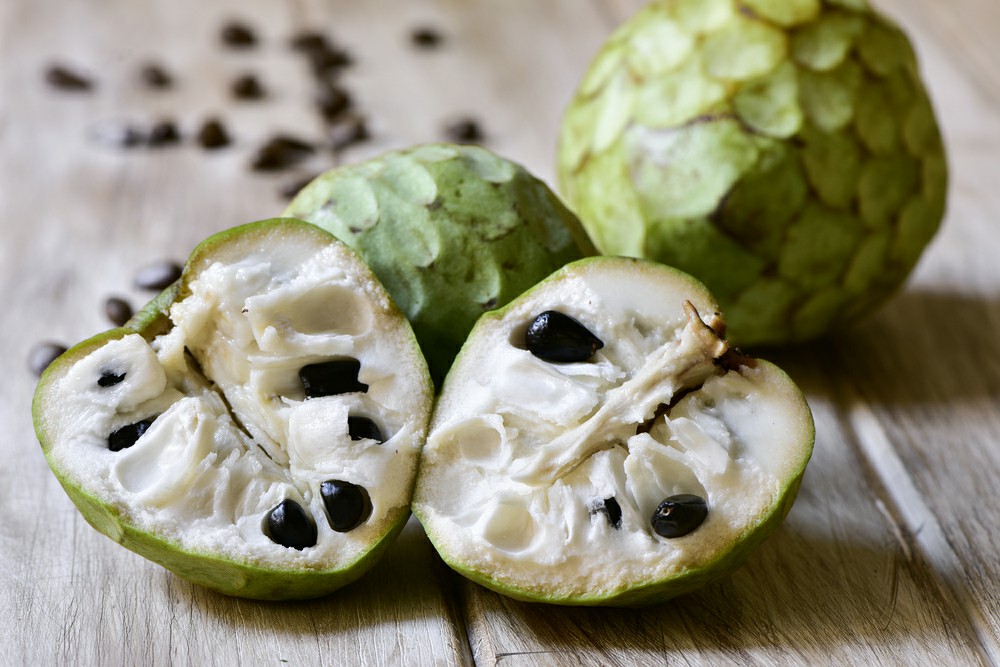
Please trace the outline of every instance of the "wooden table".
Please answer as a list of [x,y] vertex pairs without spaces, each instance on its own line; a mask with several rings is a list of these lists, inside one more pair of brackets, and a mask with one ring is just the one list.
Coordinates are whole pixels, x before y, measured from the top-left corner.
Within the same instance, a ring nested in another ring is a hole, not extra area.
[[[783,527],[738,572],[700,592],[649,610],[568,609],[518,603],[471,585],[443,567],[414,521],[370,576],[332,596],[311,602],[271,604],[222,597],[193,586],[117,546],[88,527],[48,470],[32,431],[29,407],[35,379],[25,366],[29,349],[43,338],[74,342],[105,328],[102,300],[120,293],[139,305],[147,296],[129,286],[135,269],[153,259],[184,257],[199,239],[231,225],[276,215],[285,206],[278,189],[293,178],[334,164],[328,155],[282,175],[252,173],[246,166],[254,147],[276,131],[318,138],[322,128],[310,105],[311,76],[286,39],[299,29],[324,29],[355,56],[344,80],[368,119],[372,140],[345,151],[340,159],[354,162],[387,149],[441,138],[447,121],[467,114],[481,120],[488,146],[552,181],[553,147],[560,114],[585,64],[610,29],[642,3],[637,0],[451,0],[389,1],[4,0],[0,5],[0,286],[4,302],[0,339],[5,381],[0,384],[0,658],[3,664],[499,664],[1000,664],[1000,178],[1000,5],[994,0],[878,0],[912,34],[944,127],[953,174],[948,218],[903,292],[871,319],[831,339],[770,355],[803,387],[815,415],[818,440],[798,501]],[[211,114],[225,119],[235,141],[228,149],[207,152],[188,139],[177,147],[121,150],[95,140],[94,129],[117,119],[142,124],[172,116],[188,138]],[[60,93],[45,85],[44,69],[59,60],[91,72],[98,86],[88,94]],[[244,52],[221,48],[217,31],[232,16],[256,26],[261,44]],[[262,102],[233,102],[228,83],[241,72],[256,72],[269,91]],[[147,58],[162,62],[177,78],[170,90],[149,91],[137,80],[137,69]],[[445,36],[440,48],[418,52],[409,41],[417,25],[435,26]]]

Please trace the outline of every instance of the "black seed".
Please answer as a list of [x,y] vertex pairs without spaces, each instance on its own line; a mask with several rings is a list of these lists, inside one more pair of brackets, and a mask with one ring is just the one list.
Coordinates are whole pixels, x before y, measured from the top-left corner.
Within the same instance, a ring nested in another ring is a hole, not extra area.
[[237,48],[248,48],[257,44],[257,36],[253,29],[245,23],[238,21],[230,21],[222,26],[220,33],[221,41],[227,46]]
[[526,334],[527,349],[535,356],[547,361],[558,362],[577,362],[589,360],[599,349],[603,348],[604,343],[576,319],[557,311],[545,311],[537,316],[528,327]]
[[182,275],[182,266],[176,262],[168,260],[162,260],[144,266],[134,275],[133,282],[136,287],[148,290],[160,290],[164,289],[176,281]]
[[340,480],[328,480],[321,484],[321,493],[329,524],[335,532],[348,532],[361,524],[370,516],[372,508],[369,496],[366,490],[362,487],[352,483]]
[[700,526],[706,518],[708,513],[708,507],[705,499],[693,494],[679,494],[667,498],[658,506],[651,519],[653,530],[659,535],[666,538],[676,538],[684,536],[692,532]]
[[340,86],[330,82],[323,82],[318,88],[315,97],[315,103],[322,117],[328,122],[334,122],[351,108],[353,103],[350,94]]
[[443,40],[442,34],[433,27],[425,26],[413,28],[410,34],[411,43],[418,48],[427,49],[432,49],[438,47]]
[[357,392],[367,392],[369,385],[359,382],[358,377],[360,369],[360,360],[348,358],[308,365],[300,368],[299,375],[305,391],[306,398],[311,398]]
[[174,122],[170,120],[161,120],[154,124],[150,130],[147,139],[147,144],[152,147],[157,147],[176,143],[180,141],[180,134]]
[[312,31],[304,31],[293,36],[289,42],[292,49],[296,51],[307,52],[318,49],[323,49],[328,47],[328,43],[325,36],[321,33]]
[[148,87],[156,89],[165,89],[173,86],[173,79],[169,72],[158,63],[150,62],[143,65],[139,72],[140,78]]
[[317,542],[317,528],[311,516],[296,502],[290,499],[285,499],[267,513],[264,529],[265,534],[274,542],[288,548],[299,550],[314,546]]
[[620,530],[622,518],[622,511],[620,505],[614,497],[603,499],[592,511],[592,513],[603,513],[612,527]]
[[141,130],[130,124],[115,121],[98,124],[91,128],[89,135],[98,143],[113,147],[129,148],[140,145],[146,140],[146,136]]
[[238,99],[245,100],[260,99],[264,97],[266,93],[264,88],[256,76],[252,74],[245,74],[236,78],[232,83],[230,88],[233,96]]
[[384,442],[383,436],[378,426],[369,418],[357,416],[348,416],[348,429],[351,440],[372,439],[380,444]]
[[322,45],[303,51],[309,60],[314,76],[320,79],[326,78],[353,64],[353,58],[347,51],[324,42]]
[[122,427],[111,433],[108,439],[109,449],[115,452],[128,448],[134,445],[141,436],[146,432],[153,422],[155,418],[151,418],[128,425]]
[[480,141],[485,137],[480,126],[476,120],[469,118],[460,118],[446,124],[444,129],[445,135],[449,140],[458,143],[472,143]]
[[316,178],[320,174],[309,174],[288,182],[281,186],[279,193],[281,197],[288,200],[292,199],[304,188]]
[[113,296],[106,299],[105,304],[105,312],[109,321],[116,326],[121,327],[133,316],[133,310],[130,304],[125,299]]
[[45,74],[46,81],[55,88],[68,91],[88,91],[92,89],[94,85],[92,80],[88,77],[64,65],[55,64],[48,67]]
[[251,168],[258,171],[276,171],[290,167],[305,159],[314,152],[313,146],[308,143],[286,135],[278,135],[271,138],[257,150],[251,161]]
[[103,371],[97,382],[100,387],[107,387],[116,385],[123,381],[127,374],[125,373],[117,374],[111,371]]
[[33,347],[29,353],[28,360],[29,369],[36,375],[40,376],[51,363],[68,349],[65,345],[58,343],[46,341],[38,344]]
[[204,122],[197,135],[197,140],[203,148],[210,149],[217,149],[229,145],[231,141],[227,131],[221,121],[215,118],[210,118]]
[[328,135],[330,149],[336,152],[347,148],[354,144],[367,140],[370,137],[365,119],[356,114],[346,114],[330,127]]

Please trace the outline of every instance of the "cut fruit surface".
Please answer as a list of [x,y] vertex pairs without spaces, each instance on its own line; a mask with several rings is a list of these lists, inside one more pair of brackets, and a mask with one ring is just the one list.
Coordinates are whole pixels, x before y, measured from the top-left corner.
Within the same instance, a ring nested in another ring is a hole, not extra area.
[[193,252],[180,279],[126,325],[77,345],[55,362],[41,379],[34,400],[35,428],[50,466],[89,522],[117,542],[195,582],[232,595],[267,599],[315,597],[360,577],[405,522],[432,401],[430,377],[409,325],[365,264],[328,233],[300,221],[279,219],[238,227],[208,239]]
[[[571,263],[504,308],[481,317],[446,380],[433,417],[414,497],[414,510],[440,554],[454,569],[495,590],[521,599],[568,604],[642,605],[686,592],[730,571],[778,524],[790,508],[812,449],[815,428],[803,395],[778,367],[732,352],[721,335],[724,326],[710,293],[689,275],[649,261],[601,257]],[[559,329],[543,339],[573,350],[568,362],[537,354],[539,319]]]

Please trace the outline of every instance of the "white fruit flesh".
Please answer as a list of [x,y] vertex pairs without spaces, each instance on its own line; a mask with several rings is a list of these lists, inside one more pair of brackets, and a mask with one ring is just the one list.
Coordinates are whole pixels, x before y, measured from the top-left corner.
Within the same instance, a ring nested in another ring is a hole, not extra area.
[[[190,294],[170,307],[171,330],[148,343],[137,333],[107,343],[73,365],[51,391],[60,401],[49,408],[51,436],[50,461],[74,485],[120,511],[138,529],[164,537],[184,549],[265,567],[331,569],[347,566],[365,554],[407,508],[429,411],[430,385],[410,329],[366,267],[343,246],[316,242],[312,235],[283,237],[281,248],[229,249],[224,261],[206,261],[187,286]],[[319,488],[325,480],[343,480],[365,488],[373,508],[366,522],[348,532],[335,532],[328,524]],[[304,365],[350,357],[360,361],[359,379],[369,390],[307,399],[298,372]],[[298,503],[312,516],[318,531],[317,545],[300,550],[275,544],[264,532],[265,515],[286,497]],[[151,427],[128,449],[109,451],[108,435],[121,427],[155,417]],[[352,440],[348,432],[348,415],[373,419],[386,441]],[[102,388],[96,381],[104,374],[125,375],[119,383]]]
[[[775,509],[790,482],[802,470],[811,450],[812,420],[799,392],[783,373],[766,363],[729,370],[715,362],[728,347],[698,315],[711,322],[716,306],[705,290],[677,272],[631,260],[592,261],[546,282],[496,317],[481,320],[447,379],[433,419],[413,506],[445,559],[495,582],[545,599],[602,598],[716,561]],[[525,350],[524,331],[539,312],[557,310],[581,322],[605,344],[588,362],[549,363]],[[653,532],[652,518],[661,501],[674,494],[694,494],[706,499],[710,512],[702,525],[684,537],[667,539]],[[610,497],[621,507],[621,523],[617,529],[599,508]]]

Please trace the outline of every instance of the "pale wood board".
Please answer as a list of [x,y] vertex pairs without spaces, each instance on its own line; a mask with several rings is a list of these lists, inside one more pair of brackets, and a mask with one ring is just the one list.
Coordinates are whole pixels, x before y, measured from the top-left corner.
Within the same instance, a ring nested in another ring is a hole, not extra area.
[[[34,379],[24,367],[29,348],[44,337],[73,342],[107,327],[100,304],[109,293],[123,293],[137,305],[147,296],[128,287],[132,273],[149,259],[180,258],[212,231],[280,213],[279,185],[293,177],[252,174],[245,167],[254,146],[276,130],[317,138],[322,128],[309,107],[309,75],[283,41],[300,27],[324,27],[358,58],[344,80],[371,121],[373,139],[341,156],[352,162],[393,147],[442,138],[443,122],[465,113],[482,119],[488,145],[550,181],[559,115],[589,58],[615,24],[642,4],[637,0],[435,1],[157,2],[38,0],[0,3],[0,287],[6,299],[0,340],[7,380],[0,388],[0,630],[0,653],[9,664],[460,664],[997,664],[1000,660],[1000,550],[997,545],[1000,420],[1000,270],[998,266],[1000,199],[994,176],[1000,163],[999,9],[991,0],[881,0],[877,3],[907,28],[914,38],[949,144],[953,181],[948,219],[904,291],[875,317],[833,339],[767,355],[784,367],[805,391],[817,421],[817,444],[797,503],[783,527],[737,573],[697,593],[649,610],[567,609],[514,602],[464,581],[443,567],[414,521],[369,577],[333,596],[313,602],[272,604],[230,599],[196,588],[118,547],[85,524],[47,468],[31,430],[30,402]],[[170,114],[188,134],[210,113],[224,117],[237,141],[232,148],[209,155],[193,145],[130,153],[94,144],[92,126],[116,117],[143,121]],[[100,87],[89,95],[57,94],[44,85],[42,71],[54,58],[91,68]],[[258,49],[239,54],[219,48],[215,31],[230,15],[254,22],[265,41]],[[163,61],[178,77],[176,89],[150,94],[135,82],[135,69],[145,57]],[[234,103],[225,89],[234,74],[251,70],[259,73],[272,94],[261,103]],[[438,26],[447,39],[439,51],[415,52],[407,42],[411,26]],[[335,163],[325,155],[293,173],[310,173]]]

